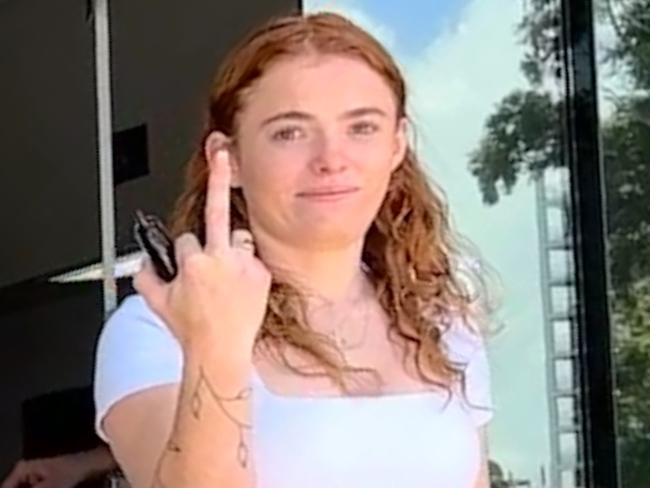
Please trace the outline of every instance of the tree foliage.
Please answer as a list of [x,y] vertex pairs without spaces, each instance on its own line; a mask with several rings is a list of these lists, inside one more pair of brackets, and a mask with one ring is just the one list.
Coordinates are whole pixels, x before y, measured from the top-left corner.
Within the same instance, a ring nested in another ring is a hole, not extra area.
[[[650,0],[594,0],[597,23],[614,33],[614,41],[599,54],[599,73],[612,72],[624,78],[626,88],[617,92],[602,83],[600,89],[613,108],[608,116],[600,121],[605,182],[608,255],[612,286],[612,307],[616,349],[615,353],[619,440],[624,488],[645,488],[650,477],[650,333]],[[563,136],[564,99],[555,95],[561,71],[561,48],[559,3],[546,0],[529,0],[527,13],[518,25],[518,33],[526,51],[520,66],[529,84],[528,89],[514,91],[502,99],[485,122],[484,134],[478,146],[469,156],[469,170],[475,176],[485,204],[494,205],[510,193],[522,177],[537,177],[543,169],[566,165],[562,154]],[[597,29],[597,36],[605,29]]]

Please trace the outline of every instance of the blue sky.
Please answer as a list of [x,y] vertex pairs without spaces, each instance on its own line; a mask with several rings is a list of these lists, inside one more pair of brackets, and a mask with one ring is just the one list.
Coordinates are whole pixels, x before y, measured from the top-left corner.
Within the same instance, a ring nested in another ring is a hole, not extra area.
[[468,2],[464,0],[453,1],[447,0],[411,0],[407,2],[367,0],[357,0],[352,2],[357,8],[372,14],[373,19],[382,24],[389,25],[397,35],[397,47],[401,54],[410,56],[426,48],[437,35],[446,28],[452,27],[458,23],[462,11]]

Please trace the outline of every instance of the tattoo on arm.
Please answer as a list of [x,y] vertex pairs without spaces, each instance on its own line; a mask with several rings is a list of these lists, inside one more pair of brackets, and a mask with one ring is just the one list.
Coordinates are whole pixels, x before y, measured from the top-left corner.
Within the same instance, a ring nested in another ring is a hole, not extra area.
[[204,372],[203,367],[199,367],[199,377],[191,400],[192,414],[198,420],[200,416],[203,404],[200,389],[204,384],[210,396],[229,419],[237,425],[239,433],[239,442],[237,452],[237,458],[240,465],[244,468],[248,467],[249,457],[249,450],[244,441],[244,430],[251,430],[251,425],[241,421],[234,417],[227,409],[225,404],[237,401],[249,399],[252,391],[250,387],[246,387],[233,397],[224,397],[219,395],[212,386]]
[[[230,402],[247,399],[249,398],[252,390],[248,387],[241,390],[236,396],[229,398],[218,395],[209,381],[202,367],[200,367],[198,380],[191,398],[191,408],[192,414],[195,419],[200,420],[201,411],[203,406],[203,401],[200,390],[204,384],[210,396],[216,403],[222,411],[231,421],[237,425],[239,432],[239,441],[237,453],[237,458],[240,465],[244,468],[248,467],[249,455],[249,451],[244,441],[244,429],[251,430],[251,425],[240,421],[233,416],[226,408],[225,403]],[[162,480],[161,470],[165,457],[171,453],[179,454],[183,451],[176,440],[172,438],[168,442],[164,451],[156,467],[151,488],[169,488]]]
[[163,482],[161,472],[164,461],[169,454],[179,454],[183,452],[179,444],[172,434],[172,436],[168,441],[158,462],[155,469],[153,483],[150,488],[169,488],[167,484]]
[[161,470],[163,462],[169,451],[169,446],[163,453],[157,464],[155,469],[152,483],[151,488],[168,488],[166,484],[162,480]]

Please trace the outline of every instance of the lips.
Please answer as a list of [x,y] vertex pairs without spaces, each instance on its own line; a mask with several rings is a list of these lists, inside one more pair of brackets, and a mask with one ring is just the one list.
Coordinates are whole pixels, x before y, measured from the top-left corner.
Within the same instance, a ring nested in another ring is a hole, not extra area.
[[298,193],[297,196],[302,197],[333,197],[340,196],[352,193],[358,191],[358,187],[343,187],[340,186],[336,187],[322,187],[311,189]]

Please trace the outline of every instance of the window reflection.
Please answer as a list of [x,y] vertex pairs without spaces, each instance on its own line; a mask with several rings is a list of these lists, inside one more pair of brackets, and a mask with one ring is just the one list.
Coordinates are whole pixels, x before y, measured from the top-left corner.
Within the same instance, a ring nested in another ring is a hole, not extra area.
[[650,182],[648,167],[650,156],[650,22],[650,6],[646,0],[609,0],[595,3],[596,21],[595,27],[602,153],[605,177],[608,261],[611,286],[609,292],[613,324],[614,365],[615,371],[618,442],[622,487],[629,488],[647,486],[650,475],[650,399],[647,386],[650,382],[650,301]]
[[333,9],[348,15],[384,42],[406,73],[416,134],[416,146],[432,177],[447,192],[450,208],[460,231],[470,238],[501,277],[505,290],[501,319],[505,326],[489,343],[497,415],[490,426],[491,487],[526,486],[562,488],[581,486],[579,387],[575,335],[576,308],[569,179],[562,152],[562,109],[565,85],[560,73],[560,3],[552,1],[514,2],[507,0],[414,1],[407,10],[388,7],[394,2],[372,2],[368,0],[304,1],[305,10]]

